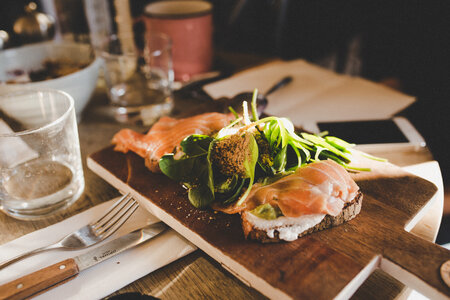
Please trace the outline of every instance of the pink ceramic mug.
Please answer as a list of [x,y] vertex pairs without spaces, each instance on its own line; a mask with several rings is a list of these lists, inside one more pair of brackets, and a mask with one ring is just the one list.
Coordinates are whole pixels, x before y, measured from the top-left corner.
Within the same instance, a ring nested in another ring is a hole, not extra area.
[[188,0],[180,1],[171,1],[160,1],[151,3],[145,7],[144,16],[147,31],[153,31],[162,32],[170,36],[173,42],[172,49],[173,66],[174,70],[175,80],[180,81],[187,81],[194,75],[210,71],[212,60],[212,4],[205,1],[192,1]]

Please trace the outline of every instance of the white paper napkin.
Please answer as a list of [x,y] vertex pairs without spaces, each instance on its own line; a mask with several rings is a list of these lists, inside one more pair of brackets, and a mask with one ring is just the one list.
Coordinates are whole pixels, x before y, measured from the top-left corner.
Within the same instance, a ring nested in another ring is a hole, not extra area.
[[[98,299],[106,296],[136,280],[194,251],[196,247],[172,230],[168,230],[161,235],[143,244],[128,250],[82,272],[74,279],[34,298],[39,300],[46,299]],[[61,222],[23,236],[0,247],[0,260],[2,261],[19,254],[51,243],[86,224],[104,213],[107,208],[111,206],[114,200],[112,200],[101,204]],[[0,271],[0,285],[60,261],[89,251],[94,247],[83,250],[75,251],[67,251],[55,250],[45,253],[38,254],[10,266]],[[155,222],[160,221],[144,209],[140,207],[118,232],[111,237],[118,236],[130,231]]]
[[290,118],[297,126],[314,121],[340,121],[389,118],[414,102],[414,98],[379,84],[364,79],[342,75],[307,62],[301,59],[290,61],[275,61],[240,72],[229,78],[203,86],[205,92],[215,99],[223,97],[230,98],[242,92],[251,91],[256,88],[263,94],[274,84],[287,75],[294,77],[292,82],[268,96],[269,104],[265,111],[267,114]]

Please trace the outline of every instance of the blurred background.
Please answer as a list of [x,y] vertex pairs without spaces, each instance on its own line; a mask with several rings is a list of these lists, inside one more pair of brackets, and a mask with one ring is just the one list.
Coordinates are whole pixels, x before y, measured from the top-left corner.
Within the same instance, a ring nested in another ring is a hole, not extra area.
[[[417,101],[400,114],[408,118],[425,138],[435,159],[439,162],[443,175],[446,196],[442,229],[450,226],[450,156],[448,148],[450,144],[450,66],[448,57],[450,52],[450,1],[363,1],[349,0],[345,1],[323,0],[310,1],[290,0],[209,0],[213,3],[214,35],[214,45],[216,53],[239,53],[261,57],[280,57],[284,59],[302,58],[340,73],[363,77],[389,86],[402,92],[416,97]],[[145,6],[153,0],[37,0],[34,7],[29,7],[29,1],[19,0],[2,0],[0,11],[0,49],[12,48],[42,39],[67,39],[77,41],[90,41],[95,45],[95,32],[117,24],[120,17],[139,31],[139,25],[126,18],[127,14],[135,18],[141,15]],[[441,230],[437,243],[450,242],[450,230]],[[34,26],[30,18],[38,19],[40,25],[37,32],[27,33],[25,28]],[[216,65],[225,66],[220,58],[216,58]]]

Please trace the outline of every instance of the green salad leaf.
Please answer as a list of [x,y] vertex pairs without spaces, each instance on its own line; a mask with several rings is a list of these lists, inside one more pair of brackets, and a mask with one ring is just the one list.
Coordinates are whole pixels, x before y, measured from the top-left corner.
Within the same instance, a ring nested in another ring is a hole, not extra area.
[[202,155],[207,154],[209,147],[209,146],[212,141],[214,139],[206,135],[190,135],[183,140],[180,145],[181,145],[183,151],[187,156],[191,156]]
[[182,150],[185,154],[179,159],[175,159],[173,154],[166,154],[160,159],[159,164],[162,173],[174,180],[181,182],[189,189],[188,197],[193,206],[200,208],[209,206],[214,200],[214,184],[212,178],[212,169],[208,160],[208,156],[210,145],[213,140],[211,137],[204,135],[191,135],[184,139],[181,143]]
[[[188,198],[192,205],[197,208],[205,208],[207,207],[214,202],[214,195],[212,192],[211,186],[207,184],[199,184],[190,188],[188,194]],[[208,181],[207,174],[203,173],[202,173],[200,174],[199,175],[199,181],[201,182],[206,179],[206,181]]]

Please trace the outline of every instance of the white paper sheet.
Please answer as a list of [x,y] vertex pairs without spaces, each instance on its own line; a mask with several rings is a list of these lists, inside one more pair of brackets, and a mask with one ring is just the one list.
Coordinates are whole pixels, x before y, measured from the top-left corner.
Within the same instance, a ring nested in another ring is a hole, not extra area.
[[205,91],[214,99],[225,97],[230,98],[242,92],[251,91],[256,88],[263,94],[274,84],[287,75],[294,77],[292,82],[268,96],[269,104],[265,111],[267,114],[290,118],[298,127],[304,123],[314,121],[338,121],[388,118],[407,107],[414,102],[415,98],[379,84],[363,79],[339,74],[312,64],[300,59],[291,61],[277,61],[240,72],[229,78],[203,86]]

